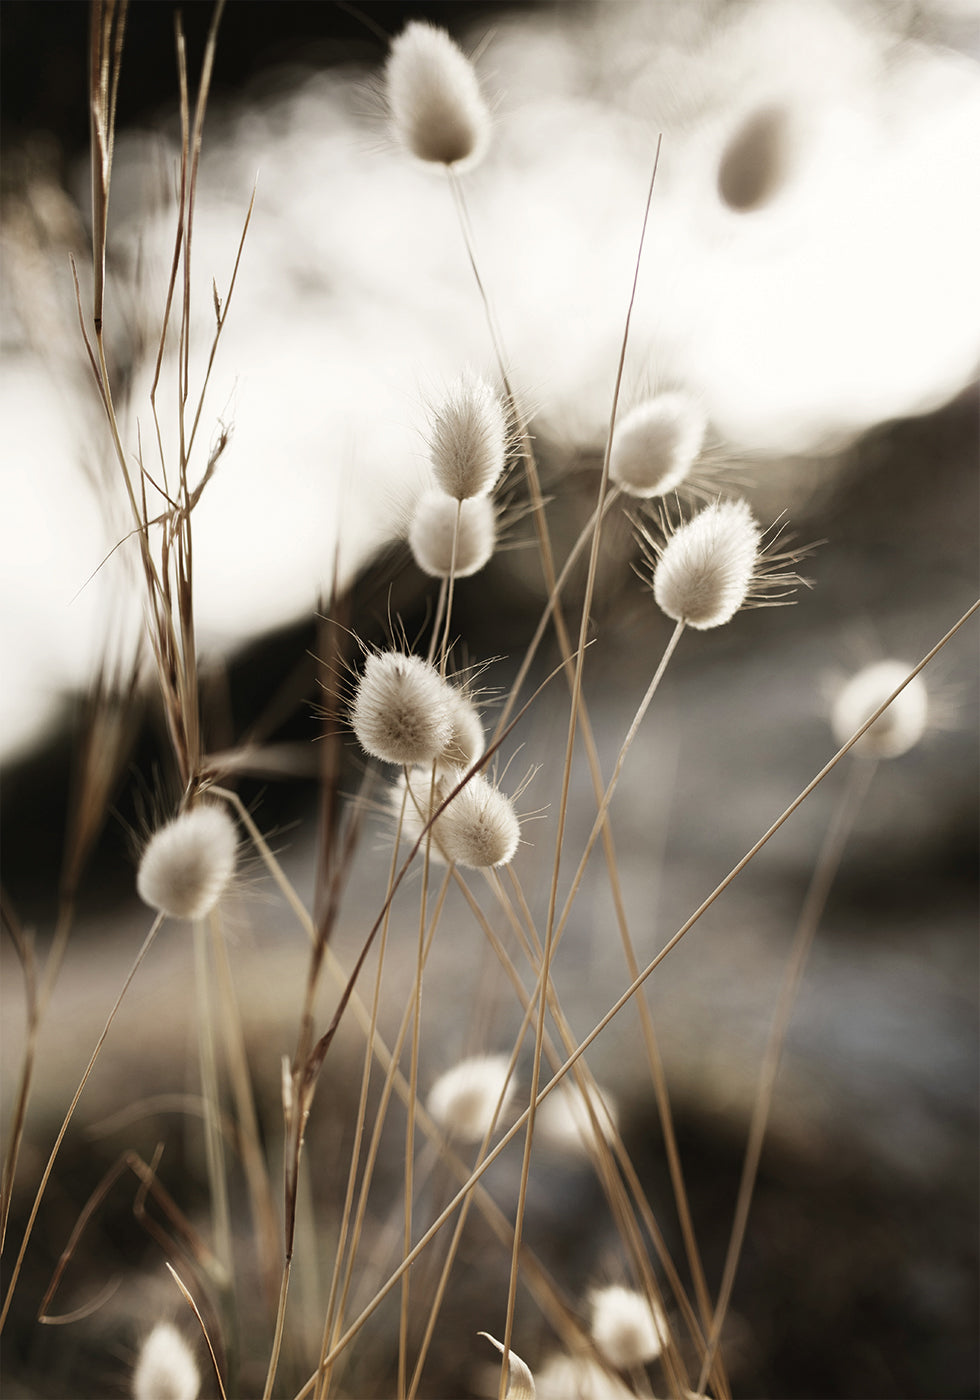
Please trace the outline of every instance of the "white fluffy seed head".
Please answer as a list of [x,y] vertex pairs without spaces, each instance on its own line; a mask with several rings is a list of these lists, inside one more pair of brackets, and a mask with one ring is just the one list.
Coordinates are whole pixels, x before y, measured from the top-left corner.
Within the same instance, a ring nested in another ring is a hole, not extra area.
[[[458,578],[470,576],[482,569],[492,556],[495,543],[495,512],[489,497],[481,496],[459,502],[439,489],[423,494],[418,503],[410,526],[408,539],[416,563],[429,576],[446,579],[452,570]],[[455,567],[453,571],[454,532],[455,534]]]
[[598,1350],[611,1365],[619,1369],[642,1366],[658,1357],[664,1348],[666,1328],[659,1308],[655,1309],[640,1293],[619,1284],[593,1290],[590,1298],[591,1310],[591,1334]]
[[[577,1085],[573,1083],[565,1083],[555,1090],[542,1102],[536,1116],[536,1137],[554,1151],[575,1156],[589,1156],[596,1146],[596,1136],[589,1110]],[[589,1103],[601,1136],[608,1141],[618,1128],[618,1109],[612,1095],[598,1087],[589,1090]]]
[[184,812],[155,832],[150,838],[142,854],[137,873],[137,892],[146,904],[171,918],[198,919],[205,917],[217,904],[233,876],[236,862],[237,836],[234,821],[223,807],[202,804]]
[[[928,694],[920,674],[910,682],[875,723],[854,746],[852,752],[875,758],[891,758],[901,756],[917,744],[924,734],[928,719]],[[845,743],[902,682],[912,669],[911,665],[895,660],[887,660],[867,666],[857,673],[841,688],[832,709],[832,729],[839,745]]]
[[[434,783],[430,766],[419,766],[409,770],[407,778],[404,771],[399,774],[392,785],[389,798],[390,810],[395,819],[401,821],[401,836],[413,845],[422,834],[432,811],[439,806],[445,793],[440,796],[441,778],[437,776]],[[433,832],[430,848],[430,857],[446,863]]]
[[694,398],[680,391],[666,391],[636,406],[616,425],[610,457],[610,477],[631,495],[644,498],[659,496],[673,490],[683,482],[701,451],[707,426],[704,411]]
[[[520,841],[520,823],[509,798],[478,773],[474,774],[430,828],[430,858],[471,868],[486,868],[507,864],[512,860]],[[461,770],[445,769],[433,780],[430,768],[417,767],[410,770],[407,782],[409,796],[405,800],[406,780],[402,774],[392,788],[391,809],[396,816],[402,812],[402,832],[406,840],[417,841],[434,810],[439,807],[464,775]]]
[[155,1326],[141,1347],[133,1376],[132,1391],[134,1400],[196,1400],[200,1392],[200,1378],[197,1365],[188,1346],[176,1328],[167,1322]]
[[727,623],[745,602],[757,569],[761,532],[746,502],[738,500],[714,502],[673,532],[664,546],[654,573],[654,597],[661,610],[673,620],[699,630],[705,630]]
[[493,1122],[498,1102],[503,1097],[499,1117],[505,1113],[513,1097],[513,1085],[507,1083],[508,1059],[504,1056],[477,1056],[462,1060],[439,1077],[434,1084],[427,1099],[427,1107],[431,1116],[449,1137],[465,1144],[481,1141]]
[[445,30],[421,21],[412,21],[393,42],[385,70],[386,95],[394,134],[399,142],[421,161],[447,165],[477,162],[489,140],[490,116],[472,64]]
[[449,738],[437,761],[442,766],[466,770],[481,756],[485,747],[485,736],[483,726],[476,707],[466,694],[454,686],[450,686],[450,707],[451,729]]
[[452,729],[450,688],[434,666],[419,657],[391,651],[369,654],[356,692],[351,714],[351,722],[356,736],[367,753],[384,761],[397,764],[427,764],[435,760],[449,741]]
[[[508,864],[516,853],[520,840],[520,823],[510,799],[480,773],[476,773],[466,784],[434,824],[438,842],[448,861],[467,868],[489,868]],[[446,790],[450,790],[460,779],[462,773],[448,773],[445,779]]]
[[631,1400],[633,1392],[627,1389],[618,1378],[609,1376],[603,1367],[591,1357],[574,1357],[554,1355],[535,1373],[535,1391],[537,1400]]
[[458,500],[484,495],[492,491],[505,466],[507,431],[503,407],[495,391],[471,370],[465,370],[452,386],[435,416],[431,444],[431,461],[437,483],[446,494]]

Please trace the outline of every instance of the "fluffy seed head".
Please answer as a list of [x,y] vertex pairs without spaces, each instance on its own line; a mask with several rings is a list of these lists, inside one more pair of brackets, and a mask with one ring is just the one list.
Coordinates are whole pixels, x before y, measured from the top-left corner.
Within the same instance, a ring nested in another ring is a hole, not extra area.
[[488,497],[481,496],[459,502],[439,489],[425,493],[419,501],[409,530],[409,544],[417,564],[429,576],[446,579],[453,568],[453,540],[456,533],[454,574],[458,578],[467,577],[481,570],[492,556],[495,543],[495,518],[493,506]]
[[[400,817],[402,835],[408,841],[414,844],[422,834],[432,812],[440,806],[449,790],[444,787],[445,775],[437,773],[434,782],[430,765],[413,767],[409,770],[407,778],[405,772],[400,773],[392,786],[390,797],[390,810],[396,818]],[[431,834],[430,857],[444,863],[446,859],[438,843],[436,828],[438,824],[434,824]]]
[[665,1338],[665,1325],[659,1309],[655,1310],[641,1294],[624,1286],[615,1285],[594,1290],[591,1296],[591,1333],[598,1350],[612,1366],[621,1369],[644,1365],[661,1355]]
[[490,117],[472,64],[445,30],[420,21],[412,21],[393,42],[385,70],[386,95],[395,138],[420,160],[451,166],[464,161],[473,163],[484,153],[489,137]]
[[486,1135],[493,1120],[498,1101],[504,1093],[500,1113],[506,1112],[513,1094],[512,1083],[503,1092],[507,1081],[508,1059],[504,1056],[478,1056],[464,1059],[440,1076],[431,1089],[427,1102],[428,1112],[449,1137],[465,1143],[479,1142]]
[[200,1390],[200,1378],[194,1357],[180,1333],[169,1323],[160,1323],[154,1327],[141,1348],[133,1377],[132,1393],[135,1400],[197,1400]]
[[421,658],[394,651],[369,654],[356,692],[351,714],[351,722],[357,738],[367,753],[386,762],[401,764],[427,764],[436,759],[448,743],[452,730],[449,687],[435,667]]
[[[495,787],[480,773],[473,775],[431,827],[430,857],[469,868],[485,868],[507,864],[512,860],[520,841],[520,823],[509,798]],[[430,768],[416,766],[408,775],[409,794],[402,819],[402,830],[405,838],[414,842],[427,824],[430,816],[443,802],[462,777],[462,770],[446,769],[433,780]],[[405,776],[401,775],[392,792],[390,809],[397,814],[401,812],[405,791]]]
[[[435,823],[437,839],[448,861],[469,868],[484,868],[505,865],[513,859],[520,841],[520,823],[509,798],[479,773],[471,778]],[[448,787],[455,786],[462,774],[449,773],[445,780]]]
[[688,394],[678,391],[666,391],[636,406],[616,425],[610,459],[610,477],[633,496],[647,498],[662,495],[674,489],[683,482],[701,450],[706,429],[706,418],[699,404]]
[[571,1357],[556,1354],[548,1360],[535,1376],[536,1400],[629,1400],[633,1393],[616,1378],[608,1375],[603,1367],[591,1357]]
[[224,808],[211,805],[199,805],[184,812],[155,832],[144,849],[137,871],[137,892],[146,904],[171,918],[200,919],[207,915],[217,904],[231,880],[235,867],[237,836],[234,821]]
[[482,723],[475,705],[464,693],[454,686],[450,686],[450,706],[451,732],[445,748],[437,760],[440,765],[464,770],[469,768],[484,751],[485,737]]
[[[851,751],[870,758],[894,758],[906,753],[922,738],[928,719],[928,694],[920,674],[910,682]],[[832,728],[838,744],[843,744],[891,694],[910,672],[912,666],[898,660],[887,660],[867,666],[852,677],[840,690],[832,709]]]
[[656,603],[668,617],[698,630],[705,630],[727,623],[745,602],[754,579],[758,562],[761,532],[745,501],[714,502],[674,531],[663,548],[654,573],[653,586]]
[[[595,1132],[589,1110],[577,1085],[567,1083],[550,1093],[540,1106],[536,1120],[536,1133],[545,1144],[556,1151],[577,1156],[588,1156],[596,1144]],[[611,1138],[618,1126],[618,1110],[614,1100],[608,1092],[597,1088],[589,1090],[589,1102],[600,1132],[605,1139]]]
[[431,460],[437,483],[447,495],[460,500],[487,494],[492,490],[504,469],[506,450],[506,421],[502,405],[495,391],[472,371],[466,369],[451,387],[435,418],[431,446]]

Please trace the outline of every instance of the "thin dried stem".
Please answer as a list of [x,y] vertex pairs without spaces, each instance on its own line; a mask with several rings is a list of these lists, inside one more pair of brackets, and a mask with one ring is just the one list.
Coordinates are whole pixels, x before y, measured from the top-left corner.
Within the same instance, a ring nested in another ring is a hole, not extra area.
[[803,904],[774,1014],[759,1076],[731,1234],[699,1386],[701,1390],[719,1344],[741,1252],[785,1038],[812,944],[849,838],[876,769],[877,763],[856,761],[852,768],[828,827]]
[[28,1245],[46,1188],[59,1151],[77,1105],[86,1086],[102,1047],[125,995],[164,921],[164,915],[158,914],[154,921],[116,999],[68,1109],[50,1154],[38,1187],[16,1260],[12,1270],[0,1317],[0,1332],[5,1324]]

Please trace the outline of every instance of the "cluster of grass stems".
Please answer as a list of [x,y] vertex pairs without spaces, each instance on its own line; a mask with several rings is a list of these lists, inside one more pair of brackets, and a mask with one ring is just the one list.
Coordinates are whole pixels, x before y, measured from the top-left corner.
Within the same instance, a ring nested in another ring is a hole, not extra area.
[[[92,302],[88,312],[75,274],[79,326],[130,512],[145,607],[145,631],[166,720],[182,813],[204,799],[231,813],[243,845],[263,864],[310,945],[306,984],[299,989],[295,1051],[282,1065],[283,1159],[280,1168],[266,1159],[219,905],[194,924],[203,1131],[212,1211],[209,1231],[194,1225],[158,1178],[159,1153],[150,1162],[130,1150],[107,1175],[83,1210],[39,1308],[41,1322],[66,1321],[55,1313],[55,1295],[84,1230],[121,1174],[139,1178],[138,1214],[162,1247],[172,1280],[200,1332],[222,1397],[241,1395],[239,1377],[255,1341],[247,1342],[229,1186],[228,1117],[249,1199],[268,1345],[264,1400],[283,1392],[279,1363],[290,1325],[291,1282],[308,1120],[341,1021],[353,1020],[363,1037],[364,1062],[319,1352],[294,1400],[345,1394],[345,1372],[368,1320],[393,1293],[398,1299],[397,1400],[413,1400],[429,1353],[466,1223],[473,1211],[511,1262],[505,1295],[490,1302],[489,1338],[501,1353],[498,1400],[534,1394],[534,1381],[511,1347],[519,1311],[533,1304],[543,1317],[554,1346],[593,1366],[590,1394],[711,1395],[727,1400],[732,1393],[720,1344],[743,1240],[782,1046],[811,941],[873,764],[856,761],[816,864],[785,971],[759,1079],[723,1277],[713,1292],[700,1260],[646,979],[980,604],[974,606],[903,678],[645,965],[637,958],[617,869],[610,809],[631,745],[686,628],[682,617],[675,627],[633,721],[611,762],[600,754],[586,699],[591,614],[604,521],[622,493],[609,476],[633,302],[626,308],[603,467],[589,524],[566,561],[556,560],[529,427],[496,329],[454,160],[444,163],[457,221],[485,311],[509,429],[509,490],[522,495],[539,556],[546,605],[485,750],[423,812],[414,838],[395,840],[387,886],[352,967],[333,950],[353,854],[367,806],[340,793],[352,664],[345,599],[338,588],[324,614],[318,669],[325,726],[319,747],[322,793],[315,896],[312,914],[288,879],[234,785],[239,774],[263,757],[254,745],[209,753],[202,723],[193,595],[193,511],[213,476],[229,438],[225,430],[201,449],[208,382],[230,308],[251,210],[222,295],[215,284],[212,333],[204,380],[191,385],[191,258],[201,143],[222,0],[216,6],[194,100],[183,35],[176,23],[181,132],[177,225],[150,398],[151,440],[124,445],[106,355],[103,300],[115,109],[122,59],[124,0],[95,0],[91,42]],[[559,1087],[578,1097],[583,1140],[622,1245],[622,1273],[660,1331],[656,1360],[615,1361],[574,1299],[524,1242],[538,1110]],[[508,1051],[499,1093],[482,1122],[474,1155],[464,1156],[420,1094],[422,982],[440,915],[454,885],[460,892],[520,1002],[523,1020]],[[529,708],[542,701],[568,721],[558,796],[540,838],[554,844],[543,923],[534,916],[520,880],[521,860],[472,875],[452,862],[437,874],[433,828],[465,786],[490,773]],[[79,882],[119,776],[135,679],[105,673],[97,682],[61,885],[60,914],[44,969],[37,968],[31,940],[6,905],[3,919],[21,957],[27,990],[27,1023],[19,1090],[8,1122],[0,1226],[5,1251],[40,1030],[72,928]],[[665,1148],[685,1262],[676,1261],[589,1067],[589,1048],[614,1018],[635,1007]],[[570,1028],[551,971],[594,847],[601,847],[628,978],[622,994],[583,1039]],[[378,1289],[355,1309],[361,1246],[373,1178],[392,1099],[405,1109],[401,1256]],[[384,968],[396,900],[419,868],[415,976],[394,1040],[383,1037],[379,1024]],[[1,1320],[6,1321],[46,1189],[66,1134],[118,1008],[166,919],[157,912],[78,1083],[7,1271]],[[569,792],[575,753],[584,752],[595,800],[594,823],[583,851],[568,851]],[[444,679],[451,672],[454,569],[441,581],[428,654]],[[493,1163],[514,1144],[522,1156],[516,1208],[508,1215],[496,1203],[483,1178]],[[445,1208],[419,1223],[415,1210],[421,1176],[438,1160],[456,1184]],[[168,354],[176,347],[176,460],[167,458],[158,400]],[[559,667],[531,697],[524,692],[535,655],[549,629],[561,654]],[[588,559],[584,591],[576,619],[563,601],[563,590],[575,560]],[[438,1275],[426,1274],[424,1298],[412,1269],[438,1239],[444,1243]],[[637,275],[648,217],[655,213],[655,158],[645,208],[638,211]],[[530,1078],[516,1090],[518,1057],[530,1054]],[[330,985],[334,1010],[325,1025],[318,1005]],[[152,1221],[145,1205],[152,1199],[167,1222]]]

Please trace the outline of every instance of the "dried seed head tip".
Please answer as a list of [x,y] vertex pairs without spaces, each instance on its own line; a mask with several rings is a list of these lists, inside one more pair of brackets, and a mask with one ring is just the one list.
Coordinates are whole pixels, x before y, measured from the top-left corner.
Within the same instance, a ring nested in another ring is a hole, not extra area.
[[474,373],[467,370],[453,384],[435,417],[431,446],[431,460],[437,483],[446,494],[458,500],[484,495],[492,490],[504,469],[506,449],[506,421],[502,405],[495,391]]
[[654,573],[653,586],[656,603],[669,618],[699,630],[705,630],[727,623],[747,600],[756,573],[761,532],[745,501],[726,501],[711,504],[671,534],[663,548]]
[[237,835],[234,821],[224,808],[211,805],[197,805],[154,832],[144,850],[137,872],[137,892],[146,904],[172,918],[201,919],[217,905],[228,885],[235,870]]
[[[434,824],[434,834],[447,860],[468,868],[487,868],[508,864],[516,853],[520,840],[520,823],[509,798],[479,773],[472,776]],[[444,780],[449,790],[458,782],[462,774],[450,773]]]
[[479,1142],[489,1130],[502,1095],[501,1114],[507,1111],[513,1092],[512,1085],[507,1085],[508,1059],[504,1056],[478,1056],[462,1060],[439,1077],[431,1089],[427,1102],[428,1112],[449,1137],[465,1143]]
[[[419,501],[409,531],[409,544],[417,564],[429,576],[446,579],[452,571],[457,578],[470,576],[482,569],[492,556],[495,543],[495,516],[491,501],[485,496],[459,501],[437,489],[424,494]],[[454,535],[455,539],[455,568],[454,561]]]
[[[909,682],[888,708],[854,746],[852,751],[868,758],[891,758],[901,756],[917,744],[922,737],[928,721],[928,694],[920,674]],[[895,660],[886,660],[866,667],[854,675],[840,690],[832,709],[832,728],[838,744],[844,744],[902,682],[912,669],[911,665]]]
[[[504,1400],[535,1400],[536,1394],[533,1374],[525,1362],[512,1349],[507,1352],[508,1373],[506,1390]],[[477,1334],[490,1342],[503,1357],[505,1350],[503,1344],[486,1331]]]
[[197,1366],[191,1351],[176,1328],[170,1324],[160,1323],[155,1326],[141,1347],[133,1378],[132,1389],[134,1400],[196,1400],[200,1392],[200,1378]]
[[452,728],[449,687],[434,666],[418,657],[392,651],[368,656],[356,693],[351,715],[352,726],[361,745],[370,756],[396,764],[427,764],[435,760],[449,742]]
[[687,476],[701,450],[706,429],[706,419],[700,404],[689,395],[680,391],[666,391],[634,407],[615,428],[610,458],[610,477],[628,493],[645,498],[663,495],[679,486]]
[[420,160],[451,166],[464,161],[473,163],[484,153],[489,137],[490,117],[472,64],[445,30],[420,21],[412,21],[393,42],[385,70],[387,100],[395,138]]
[[594,1290],[591,1296],[591,1333],[597,1348],[609,1363],[619,1369],[641,1366],[657,1358],[663,1350],[665,1327],[659,1308],[655,1310],[641,1294],[624,1286],[615,1285]]

